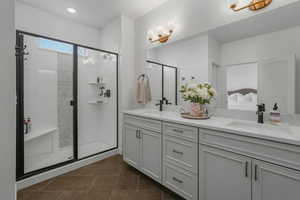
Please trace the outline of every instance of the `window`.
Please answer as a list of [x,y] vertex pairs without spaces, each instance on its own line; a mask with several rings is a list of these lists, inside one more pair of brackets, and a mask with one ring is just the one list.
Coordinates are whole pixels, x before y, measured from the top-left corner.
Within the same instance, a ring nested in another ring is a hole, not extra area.
[[49,50],[63,53],[72,54],[73,54],[73,45],[56,41],[42,38],[40,38],[39,41],[39,46],[40,48]]

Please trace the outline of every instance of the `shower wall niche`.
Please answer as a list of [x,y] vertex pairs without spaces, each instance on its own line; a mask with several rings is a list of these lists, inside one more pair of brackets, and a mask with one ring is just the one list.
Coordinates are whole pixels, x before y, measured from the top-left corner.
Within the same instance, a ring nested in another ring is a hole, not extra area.
[[28,33],[17,31],[16,57],[17,61],[17,180],[23,179],[33,175],[83,159],[87,157],[117,148],[118,116],[118,54],[96,49]]

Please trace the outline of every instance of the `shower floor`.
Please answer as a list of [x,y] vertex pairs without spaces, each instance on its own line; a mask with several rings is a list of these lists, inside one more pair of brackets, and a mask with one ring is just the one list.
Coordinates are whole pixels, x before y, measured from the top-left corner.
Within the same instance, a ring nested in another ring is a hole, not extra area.
[[85,144],[80,144],[79,146],[78,157],[81,158],[85,158],[85,157],[93,155],[101,152],[106,151],[115,147],[117,147],[113,144],[109,144],[102,142],[95,142],[91,143]]
[[38,155],[25,157],[25,160],[24,165],[25,163],[24,169],[25,173],[31,172],[36,170],[51,166],[56,164],[68,161],[73,159],[73,148],[72,146],[68,146],[68,147],[61,148],[58,150],[51,153]]
[[[73,146],[67,146],[69,147],[62,148],[58,150],[51,153],[32,156],[25,157],[25,169],[24,169],[26,174],[27,173],[40,169],[60,163],[73,159]],[[83,158],[105,151],[111,149],[115,147],[115,145],[108,144],[101,142],[94,142],[89,144],[81,145],[79,147],[79,155],[78,153],[79,158]]]

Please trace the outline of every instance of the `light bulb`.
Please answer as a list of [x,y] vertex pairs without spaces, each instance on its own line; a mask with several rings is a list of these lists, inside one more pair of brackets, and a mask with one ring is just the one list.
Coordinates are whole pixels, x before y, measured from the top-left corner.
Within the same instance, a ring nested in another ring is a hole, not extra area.
[[167,28],[168,26],[168,31],[170,32],[174,32],[174,31],[176,27],[176,25],[174,21],[171,21],[169,22]]
[[163,36],[165,33],[165,31],[163,27],[162,26],[158,26],[160,27],[157,27],[157,33],[159,36]]
[[154,37],[154,32],[151,30],[149,30],[147,34],[147,39],[152,40]]
[[71,7],[67,8],[67,11],[72,14],[78,13],[76,12],[78,11],[74,8]]

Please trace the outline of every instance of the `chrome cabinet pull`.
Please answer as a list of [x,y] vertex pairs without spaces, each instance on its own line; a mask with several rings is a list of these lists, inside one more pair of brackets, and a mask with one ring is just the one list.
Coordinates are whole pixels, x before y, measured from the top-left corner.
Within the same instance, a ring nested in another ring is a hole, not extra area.
[[138,138],[141,139],[142,138],[141,135],[141,130],[139,130],[138,133]]
[[173,153],[174,153],[178,154],[183,155],[184,153],[180,151],[178,151],[175,149],[173,149]]
[[254,174],[254,180],[257,181],[258,179],[258,165],[255,165]]
[[245,167],[245,177],[248,177],[249,176],[248,173],[249,162],[247,161],[246,160]]
[[179,178],[173,177],[172,179],[177,182],[182,184],[183,182],[184,181],[177,179]]
[[179,133],[183,133],[185,131],[177,129],[173,129],[173,131]]
[[137,128],[136,133],[136,138],[139,139],[138,134],[139,130]]

